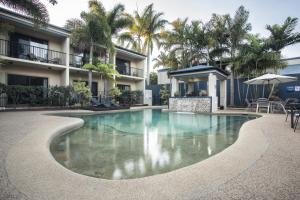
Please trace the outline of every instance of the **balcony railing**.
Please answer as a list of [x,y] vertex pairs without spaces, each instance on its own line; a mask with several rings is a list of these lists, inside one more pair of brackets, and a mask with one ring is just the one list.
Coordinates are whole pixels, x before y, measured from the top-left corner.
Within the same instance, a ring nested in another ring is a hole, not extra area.
[[69,65],[72,67],[78,68],[82,68],[85,63],[84,61],[84,57],[80,55],[70,54],[69,61]]
[[47,63],[62,65],[66,65],[66,54],[62,52],[47,49],[34,46],[26,44],[4,40],[0,39],[0,55],[28,60],[40,62]]
[[127,68],[129,67],[126,68],[118,66],[117,65],[116,70],[120,73],[118,74],[124,75],[138,77],[144,77],[144,70],[136,68],[131,67]]

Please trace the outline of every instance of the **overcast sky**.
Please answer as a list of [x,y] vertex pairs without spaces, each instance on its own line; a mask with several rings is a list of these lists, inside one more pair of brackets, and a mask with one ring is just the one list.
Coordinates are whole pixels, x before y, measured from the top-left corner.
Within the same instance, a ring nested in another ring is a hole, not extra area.
[[[288,16],[300,18],[300,11],[299,13],[300,4],[300,0],[118,0],[103,0],[102,2],[107,10],[111,9],[116,3],[122,3],[125,5],[127,12],[132,13],[133,10],[137,9],[142,10],[147,5],[154,2],[155,9],[165,13],[165,18],[170,21],[174,20],[177,18],[183,18],[187,17],[190,19],[195,19],[204,21],[208,21],[213,13],[222,14],[229,14],[234,15],[235,11],[240,5],[244,5],[250,12],[250,16],[249,20],[252,25],[252,33],[258,33],[262,36],[268,36],[268,33],[265,29],[266,24],[282,23]],[[58,0],[58,4],[54,6],[46,3],[50,14],[50,22],[56,25],[63,26],[67,18],[80,18],[80,12],[87,9],[87,4],[88,0]],[[300,56],[300,43],[291,47],[286,48],[283,52],[284,57],[296,57]],[[296,27],[296,31],[300,32],[300,24]],[[42,0],[43,2],[47,2],[47,0]]]

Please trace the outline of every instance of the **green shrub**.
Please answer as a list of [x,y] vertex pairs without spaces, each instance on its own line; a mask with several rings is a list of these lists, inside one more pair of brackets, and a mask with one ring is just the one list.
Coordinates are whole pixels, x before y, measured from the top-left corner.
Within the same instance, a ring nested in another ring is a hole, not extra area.
[[81,105],[82,106],[88,105],[91,97],[92,97],[92,94],[89,88],[89,87],[86,86],[85,82],[76,82],[75,84],[74,82],[73,88],[74,86],[74,91],[77,97],[78,101]]
[[121,104],[131,105],[138,104],[142,103],[142,101],[141,101],[143,97],[143,91],[139,90],[135,90],[137,91],[123,91],[121,95],[120,95],[118,99]]
[[164,86],[163,87],[160,91],[160,97],[163,105],[167,105],[168,103],[168,102],[170,95],[170,91],[166,88],[168,87]]
[[49,88],[48,95],[48,100],[50,105],[55,106],[63,106],[72,105],[77,102],[76,101],[75,91],[74,91],[73,87],[67,86],[68,87],[62,86],[53,86]]
[[109,96],[111,96],[114,101],[117,101],[117,98],[122,94],[120,90],[118,89],[120,88],[114,87],[116,88],[112,88],[109,92]]

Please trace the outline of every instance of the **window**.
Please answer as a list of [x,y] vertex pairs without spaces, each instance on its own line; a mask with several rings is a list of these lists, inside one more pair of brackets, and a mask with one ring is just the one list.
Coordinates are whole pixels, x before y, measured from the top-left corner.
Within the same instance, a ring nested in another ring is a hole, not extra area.
[[46,62],[48,59],[48,41],[32,37],[17,33],[15,33],[11,35],[11,43],[13,51],[13,55],[18,58],[27,59],[37,60]]
[[130,61],[122,59],[116,58],[117,71],[121,74],[126,75],[131,75]]
[[[7,79],[7,85],[22,86],[34,86],[43,87],[42,89],[42,93],[41,93],[36,97],[42,98],[46,98],[48,94],[48,78],[43,77],[39,77],[27,76],[22,75],[8,74]],[[22,92],[19,97],[19,100],[18,100],[20,104],[26,104],[30,103],[30,94]],[[13,102],[12,98],[9,98],[8,101],[9,103],[13,103]]]
[[130,91],[131,90],[131,86],[129,85],[117,84],[117,88],[121,91]]
[[42,86],[46,88],[48,87],[48,78],[43,77],[39,77],[27,76],[22,75],[8,74],[7,81],[7,85],[14,85],[31,86]]

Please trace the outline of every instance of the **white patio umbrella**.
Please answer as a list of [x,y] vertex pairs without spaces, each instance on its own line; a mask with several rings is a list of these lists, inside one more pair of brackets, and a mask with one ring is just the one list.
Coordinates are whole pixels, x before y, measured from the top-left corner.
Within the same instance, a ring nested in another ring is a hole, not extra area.
[[[283,83],[292,82],[297,80],[297,77],[288,76],[284,76],[275,74],[272,74],[268,73],[250,80],[243,82],[250,85],[260,85],[271,84],[275,85],[276,84]],[[263,88],[263,96],[264,94],[264,86]]]

